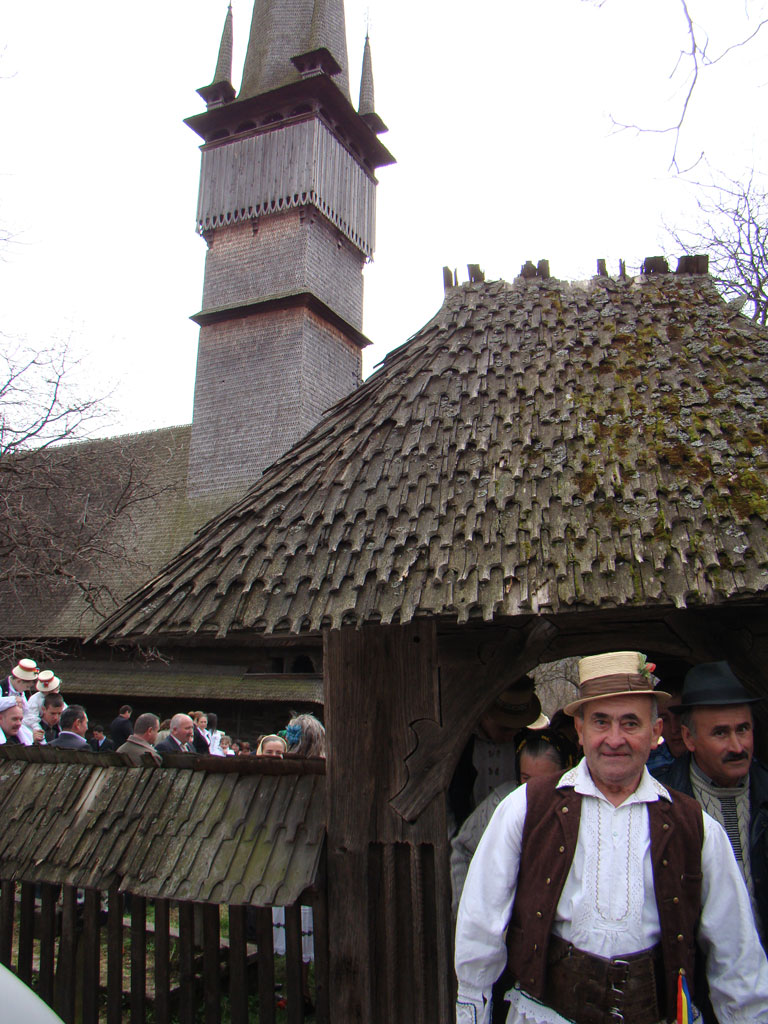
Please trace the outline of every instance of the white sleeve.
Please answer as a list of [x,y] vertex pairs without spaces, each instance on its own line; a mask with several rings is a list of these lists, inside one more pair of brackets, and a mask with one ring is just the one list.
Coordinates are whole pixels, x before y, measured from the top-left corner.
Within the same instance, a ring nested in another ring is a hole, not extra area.
[[524,822],[526,813],[526,787],[522,785],[499,804],[484,833],[469,867],[458,911],[455,950],[455,963],[458,982],[457,1021],[484,1024],[490,1019],[490,1003],[493,985],[503,969],[507,958],[505,935],[515,894]]
[[755,927],[750,899],[727,835],[718,822],[703,812],[704,840],[702,851],[702,907],[698,940],[706,959],[706,971],[713,1008],[721,1024],[768,1024],[768,964]]

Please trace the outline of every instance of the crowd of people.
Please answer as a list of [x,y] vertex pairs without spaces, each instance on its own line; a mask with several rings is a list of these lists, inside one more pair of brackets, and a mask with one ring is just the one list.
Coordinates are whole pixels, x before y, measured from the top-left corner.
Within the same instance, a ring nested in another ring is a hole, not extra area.
[[325,757],[325,730],[321,722],[311,714],[292,715],[284,727],[272,734],[259,736],[253,744],[248,740],[228,736],[218,728],[217,714],[200,710],[176,714],[162,722],[154,713],[141,713],[132,721],[133,708],[123,704],[109,726],[89,722],[85,708],[78,704],[67,705],[61,693],[61,680],[50,670],[40,670],[34,660],[22,657],[0,684],[0,744],[45,745],[54,748],[92,750],[96,752],[114,751],[125,756],[133,764],[142,765],[146,756],[159,765],[165,753],[182,753],[217,756],[300,757]]

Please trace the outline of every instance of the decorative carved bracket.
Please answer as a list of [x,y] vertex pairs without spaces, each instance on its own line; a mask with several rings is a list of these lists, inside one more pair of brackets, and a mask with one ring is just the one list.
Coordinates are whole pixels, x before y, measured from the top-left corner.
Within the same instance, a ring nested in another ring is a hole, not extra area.
[[552,624],[537,618],[510,630],[485,665],[471,650],[468,657],[455,657],[446,661],[440,660],[441,678],[441,722],[423,718],[409,724],[416,738],[415,747],[405,760],[408,779],[404,786],[390,801],[390,805],[405,821],[414,822],[435,796],[446,789],[454,769],[456,760],[478,718],[495,697],[536,666],[558,631]]

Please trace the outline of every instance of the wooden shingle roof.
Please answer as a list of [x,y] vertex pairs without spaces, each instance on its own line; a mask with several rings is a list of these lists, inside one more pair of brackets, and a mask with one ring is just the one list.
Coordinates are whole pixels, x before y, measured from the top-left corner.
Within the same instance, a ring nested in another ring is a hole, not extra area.
[[316,879],[324,838],[326,817],[324,762],[314,759],[276,759],[196,757],[192,755],[168,755],[162,767],[126,767],[121,755],[4,745],[0,747],[0,815],[4,824],[0,840],[0,861],[4,878],[105,889],[115,886],[146,897],[264,906],[293,904]]
[[318,426],[274,465],[242,500],[210,522],[174,560],[109,619],[100,637],[222,636],[241,631],[304,631],[369,621],[404,622],[422,614],[467,619],[604,607],[709,604],[766,594],[768,582],[768,332],[726,305],[706,275],[657,274],[634,279],[601,277],[575,284],[540,278],[452,287],[441,310],[420,332],[392,354],[362,387],[332,408]]

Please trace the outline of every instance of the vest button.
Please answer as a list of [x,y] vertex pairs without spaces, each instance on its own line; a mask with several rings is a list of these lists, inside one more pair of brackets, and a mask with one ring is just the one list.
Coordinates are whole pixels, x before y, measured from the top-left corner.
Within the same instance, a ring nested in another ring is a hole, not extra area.
[[564,846],[560,846],[559,849],[559,851],[561,854],[565,852],[565,848]]
[[[540,919],[543,917],[541,916],[543,916],[541,911],[537,911],[536,913],[536,917]],[[682,938],[681,935],[680,938]]]
[[663,859],[662,862],[662,866],[668,866],[668,861],[667,859]]
[[677,935],[677,941],[681,942],[684,941],[684,935],[681,933]]
[[562,813],[566,814],[567,812],[568,814],[569,809],[566,805],[562,809]]
[[538,951],[538,944],[536,943],[534,943],[533,949],[535,953],[536,952]]
[[662,826],[663,830],[665,830],[665,831],[669,829],[669,824],[665,822]]
[[549,876],[546,880],[546,884],[549,885],[551,884],[551,879]]
[[678,897],[674,897],[673,899],[673,903],[676,904],[680,903],[679,902],[679,898]]

